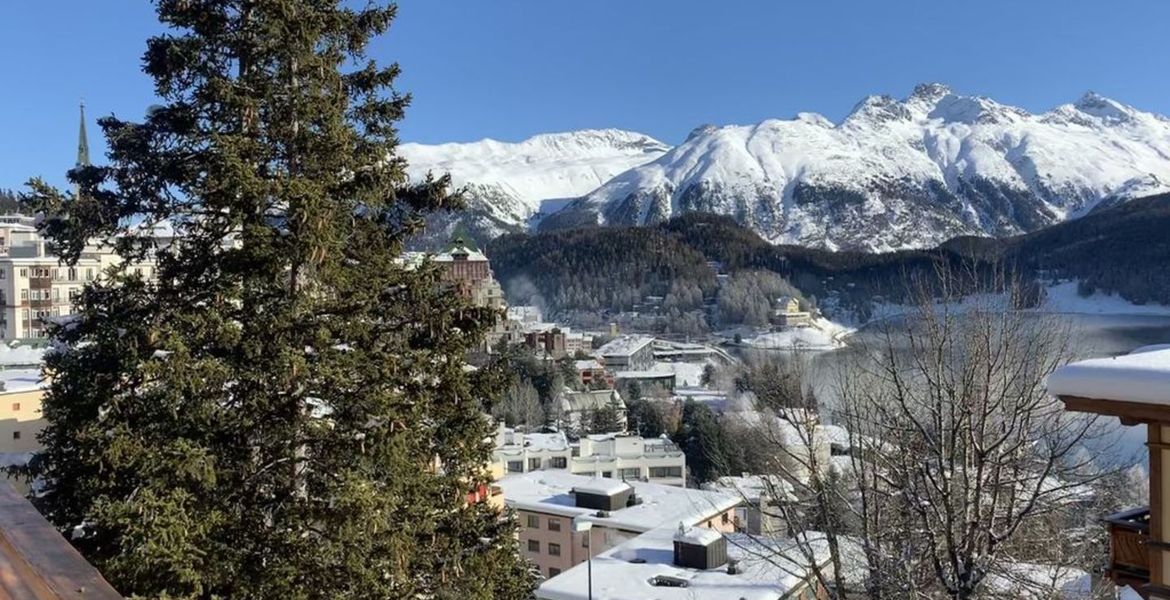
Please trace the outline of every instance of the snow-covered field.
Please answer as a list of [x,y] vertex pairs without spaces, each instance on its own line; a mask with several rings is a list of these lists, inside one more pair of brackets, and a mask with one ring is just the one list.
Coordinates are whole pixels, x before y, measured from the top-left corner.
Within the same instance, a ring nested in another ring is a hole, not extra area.
[[1170,306],[1158,304],[1136,305],[1118,296],[1103,294],[1098,292],[1088,297],[1081,297],[1077,292],[1077,283],[1074,281],[1048,286],[1046,299],[1039,312],[1090,314],[1126,315],[1149,315],[1170,316]]
[[770,349],[825,350],[841,347],[844,343],[841,338],[853,329],[824,318],[819,318],[814,320],[813,326],[792,328],[781,331],[761,334],[749,339],[743,340],[746,345],[757,348]]
[[652,368],[653,371],[666,372],[673,372],[675,375],[675,385],[681,387],[695,387],[700,385],[702,374],[707,362],[698,363],[680,362],[656,362]]

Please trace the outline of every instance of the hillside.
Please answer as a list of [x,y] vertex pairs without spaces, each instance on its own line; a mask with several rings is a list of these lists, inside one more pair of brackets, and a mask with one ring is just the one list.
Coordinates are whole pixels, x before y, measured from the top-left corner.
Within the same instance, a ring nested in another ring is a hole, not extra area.
[[646,295],[667,295],[673,286],[697,284],[709,305],[713,300],[715,271],[707,262],[713,262],[725,272],[771,271],[788,281],[807,299],[834,297],[838,305],[865,317],[873,301],[905,302],[910,281],[928,284],[936,279],[940,267],[986,273],[1001,264],[1027,278],[1079,278],[1084,294],[1096,290],[1117,294],[1134,303],[1156,302],[1170,304],[1170,270],[1164,268],[1170,258],[1170,194],[1135,200],[1025,235],[1000,239],[959,237],[931,249],[878,253],[830,251],[791,245],[773,245],[730,217],[692,212],[650,227],[620,228],[595,227],[502,237],[487,247],[497,274],[511,291],[522,280],[554,311],[599,310],[628,310]]

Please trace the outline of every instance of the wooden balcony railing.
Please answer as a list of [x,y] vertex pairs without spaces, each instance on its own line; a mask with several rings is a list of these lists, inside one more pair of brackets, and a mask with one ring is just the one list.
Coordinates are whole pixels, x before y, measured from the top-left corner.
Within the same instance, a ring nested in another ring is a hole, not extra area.
[[1150,515],[1148,507],[1142,507],[1107,516],[1105,520],[1108,525],[1110,534],[1110,563],[1108,576],[1119,586],[1131,585],[1138,589],[1149,581],[1149,560],[1147,547],[1149,538],[1149,521]]

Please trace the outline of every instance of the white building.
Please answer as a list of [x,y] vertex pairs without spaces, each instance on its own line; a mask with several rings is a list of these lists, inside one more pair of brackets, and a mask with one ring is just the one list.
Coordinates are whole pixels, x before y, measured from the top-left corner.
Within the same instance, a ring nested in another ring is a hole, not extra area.
[[650,369],[654,362],[654,350],[653,346],[654,338],[648,336],[624,335],[616,338],[599,348],[595,354],[607,368],[613,371],[634,371]]
[[623,430],[627,425],[627,407],[620,393],[616,390],[603,389],[586,391],[563,391],[561,395],[554,400],[561,413],[564,426],[575,431],[579,431],[588,424],[588,420],[593,412],[606,408],[614,408],[618,414],[618,424]]
[[[7,244],[6,251],[0,258],[0,306],[4,307],[0,326],[0,338],[7,340],[44,337],[47,333],[43,319],[68,315],[74,313],[74,302],[85,284],[100,278],[106,269],[121,262],[121,258],[108,246],[89,245],[85,248],[76,264],[71,266],[64,264],[60,258],[48,252],[45,241],[36,231],[20,227],[5,229],[0,226]],[[132,268],[148,279],[154,277],[154,264],[145,262]]]
[[684,453],[669,438],[643,438],[639,436],[613,433],[587,436],[575,443],[570,443],[563,432],[547,433],[521,433],[501,425],[497,431],[493,460],[507,473],[525,473],[539,471],[561,470],[574,474],[610,478],[629,481],[646,481],[664,485],[685,487],[686,475],[686,461]]

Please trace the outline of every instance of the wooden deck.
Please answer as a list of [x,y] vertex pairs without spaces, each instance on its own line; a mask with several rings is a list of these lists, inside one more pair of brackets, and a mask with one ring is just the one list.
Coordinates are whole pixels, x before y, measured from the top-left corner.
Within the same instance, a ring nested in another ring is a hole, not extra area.
[[25,498],[15,491],[7,481],[0,480],[0,600],[119,600],[123,598],[102,577],[36,510]]

